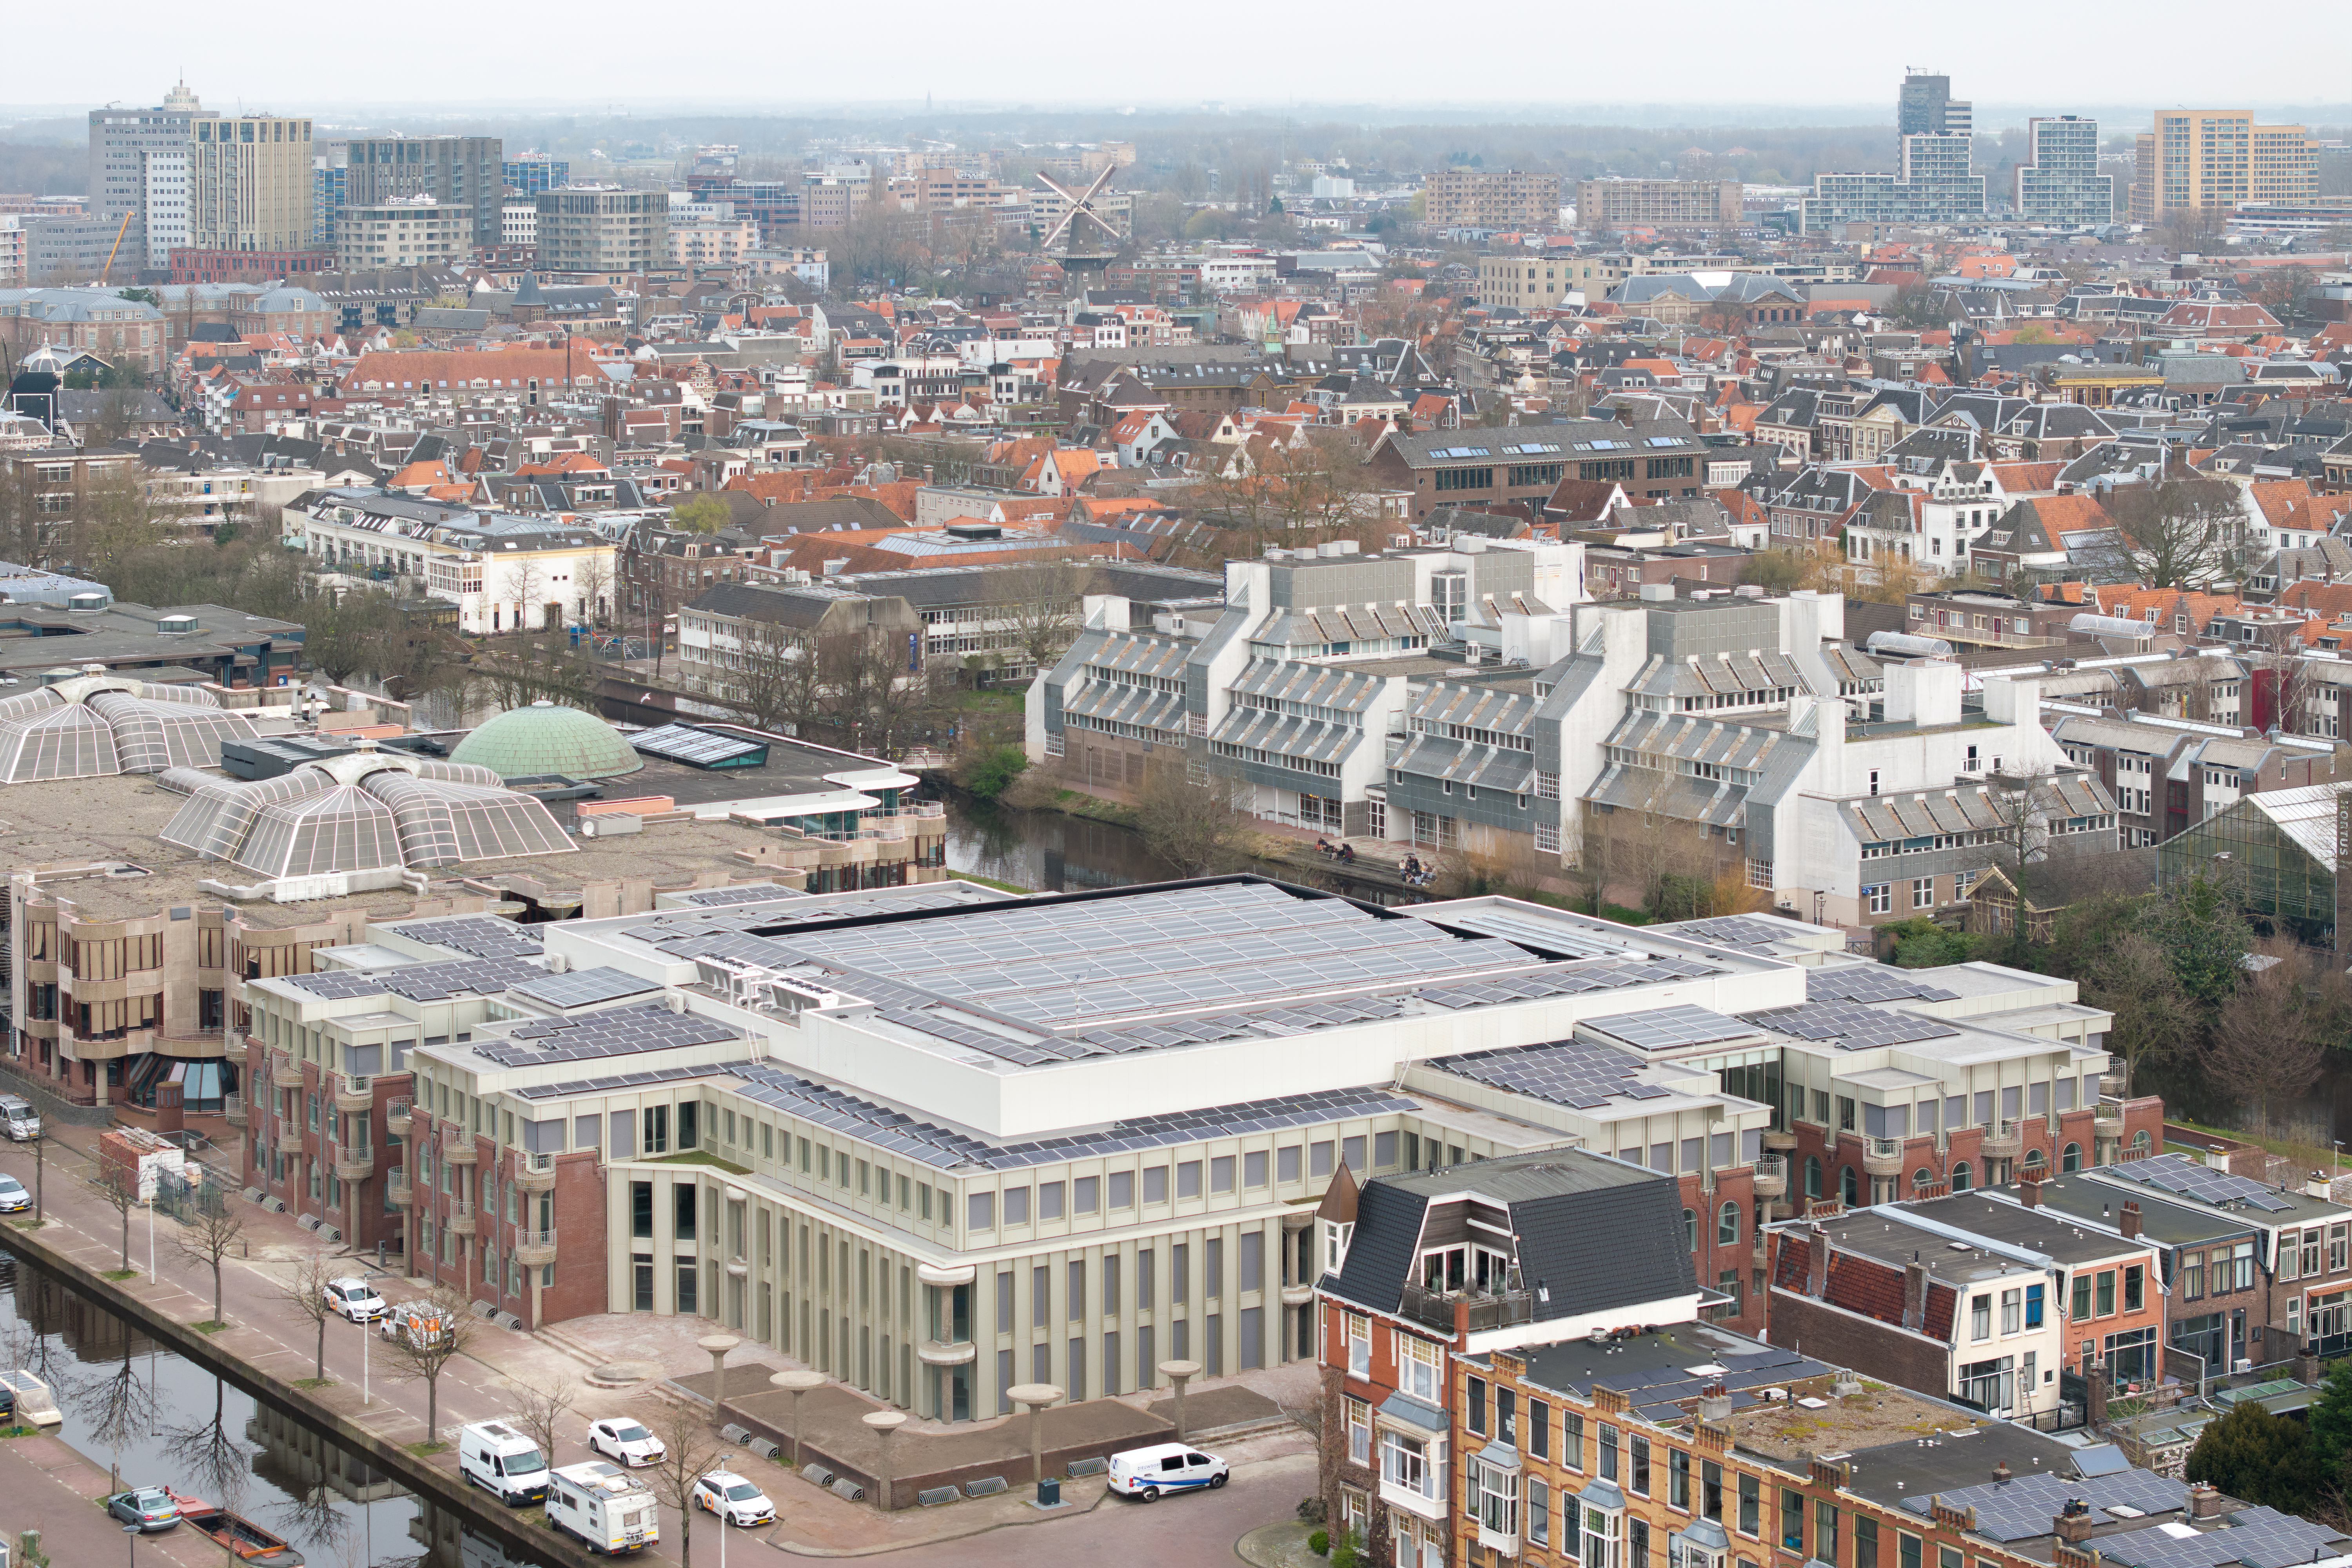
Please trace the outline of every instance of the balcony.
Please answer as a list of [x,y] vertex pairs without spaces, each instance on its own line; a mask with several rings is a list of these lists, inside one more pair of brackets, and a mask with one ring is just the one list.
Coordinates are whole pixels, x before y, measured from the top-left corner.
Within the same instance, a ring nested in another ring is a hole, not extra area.
[[748,1278],[750,1271],[750,1267],[747,1259],[738,1257],[728,1260],[725,1266],[727,1273],[733,1279],[741,1279]]
[[1994,1121],[1983,1129],[1979,1148],[1981,1154],[1988,1158],[2016,1159],[2021,1154],[2023,1146],[2021,1120],[2011,1118]]
[[513,1252],[517,1261],[526,1267],[542,1267],[555,1262],[557,1254],[557,1233],[552,1229],[542,1231],[517,1231]]
[[386,1103],[386,1128],[390,1136],[404,1139],[410,1136],[413,1124],[413,1097],[396,1097]]
[[1792,1130],[1769,1129],[1762,1133],[1762,1146],[1768,1151],[1781,1152],[1792,1152],[1800,1145],[1797,1134]]
[[375,1102],[373,1079],[339,1076],[334,1079],[333,1097],[335,1109],[341,1113],[361,1113],[372,1111]]
[[2097,1139],[2120,1142],[2126,1133],[2123,1105],[2119,1100],[2102,1100],[2095,1110],[2094,1126],[2095,1135]]
[[413,1202],[414,1193],[408,1167],[403,1165],[392,1167],[384,1173],[388,1195],[395,1205],[405,1206]]
[[247,1126],[249,1118],[244,1099],[239,1091],[226,1091],[223,1100],[223,1115],[231,1125],[240,1127]]
[[478,1163],[479,1153],[474,1138],[452,1127],[445,1135],[441,1150],[441,1157],[444,1163],[459,1166],[474,1166]]
[[347,1182],[362,1181],[374,1173],[374,1155],[372,1146],[362,1145],[341,1147],[335,1153],[332,1163],[333,1172],[340,1180]]
[[1904,1141],[1900,1139],[1871,1136],[1863,1139],[1863,1164],[1867,1174],[1877,1177],[1890,1177],[1902,1175],[1904,1162]]
[[926,1365],[942,1367],[963,1365],[974,1362],[977,1354],[977,1343],[967,1342],[951,1343],[931,1340],[918,1342],[917,1356]]
[[1785,1195],[1787,1189],[1787,1160],[1778,1152],[1759,1155],[1754,1166],[1753,1185],[1756,1197],[1766,1200],[1776,1200]]
[[555,1184],[556,1171],[555,1156],[551,1153],[527,1153],[518,1154],[512,1180],[514,1185],[527,1194],[541,1194],[551,1191]]
[[1474,1290],[1435,1291],[1410,1283],[1403,1288],[1402,1313],[1427,1326],[1451,1333],[1455,1329],[1457,1303],[1468,1306],[1467,1325],[1469,1331],[1483,1331],[1533,1322],[1533,1293],[1524,1290],[1490,1293]]
[[477,1232],[477,1210],[471,1203],[453,1202],[445,1222],[445,1228],[452,1234],[472,1237]]

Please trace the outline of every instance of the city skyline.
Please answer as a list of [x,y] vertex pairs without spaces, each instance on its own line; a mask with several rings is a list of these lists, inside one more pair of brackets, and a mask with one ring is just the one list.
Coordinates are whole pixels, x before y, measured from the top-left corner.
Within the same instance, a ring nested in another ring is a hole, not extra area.
[[[1156,68],[1148,79],[1098,71],[1107,33],[1098,13],[1050,5],[1014,34],[971,30],[960,14],[923,5],[898,16],[951,44],[932,62],[873,47],[863,17],[817,12],[794,19],[793,58],[822,64],[814,96],[796,69],[757,49],[712,51],[683,39],[566,61],[563,98],[518,89],[511,57],[547,46],[531,13],[491,14],[426,0],[418,26],[383,41],[359,82],[320,77],[312,46],[299,38],[189,37],[178,10],[134,0],[114,48],[97,55],[64,46],[81,37],[79,21],[58,10],[34,11],[15,24],[27,58],[44,58],[41,109],[152,98],[182,75],[224,110],[321,115],[394,103],[499,111],[545,108],[790,114],[856,105],[1305,107],[1297,59],[1313,58],[1321,101],[1351,105],[1691,109],[1706,117],[1813,105],[1842,112],[1878,102],[1874,84],[1915,68],[1965,79],[1986,108],[2108,113],[2120,106],[2084,101],[2125,79],[2147,105],[2204,104],[2268,112],[2343,102],[2343,89],[2324,49],[2257,56],[2194,55],[2150,47],[2142,60],[2116,49],[2105,17],[2000,0],[1971,15],[1981,25],[1927,46],[1893,27],[1855,35],[1850,8],[1802,4],[1775,37],[1805,38],[1805,45],[1763,47],[1744,29],[1696,24],[1678,30],[1670,93],[1627,93],[1622,79],[1607,85],[1622,101],[1602,105],[1531,79],[1497,83],[1481,51],[1394,47],[1408,19],[1335,30],[1322,17],[1217,3],[1188,13],[1186,27],[1150,40]],[[1645,17],[1632,13],[1580,16],[1570,36],[1580,52],[1648,58],[1655,46]],[[2180,0],[2166,0],[2136,14],[2150,38],[2196,16]],[[2280,21],[2322,23],[2316,5],[2292,5]],[[599,10],[567,11],[565,21],[597,26]],[[1549,18],[1525,5],[1518,20],[1532,28]]]

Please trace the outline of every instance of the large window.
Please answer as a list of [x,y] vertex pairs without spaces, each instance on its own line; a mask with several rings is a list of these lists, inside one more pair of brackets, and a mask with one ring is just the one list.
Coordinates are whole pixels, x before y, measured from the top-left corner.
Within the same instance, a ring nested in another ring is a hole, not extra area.
[[1371,1359],[1371,1331],[1370,1320],[1364,1316],[1347,1313],[1349,1367],[1349,1374],[1366,1378],[1370,1377]]
[[1411,1396],[1433,1405],[1439,1403],[1440,1350],[1437,1345],[1408,1334],[1397,1333],[1391,1336],[1397,1350],[1398,1390]]
[[1434,1500],[1438,1495],[1434,1489],[1434,1479],[1438,1472],[1430,1466],[1424,1442],[1392,1430],[1381,1432],[1381,1473],[1383,1483],[1426,1500]]
[[1481,1528],[1486,1533],[1515,1536],[1517,1532],[1519,1471],[1516,1468],[1481,1462],[1475,1465],[1478,1490],[1475,1505]]

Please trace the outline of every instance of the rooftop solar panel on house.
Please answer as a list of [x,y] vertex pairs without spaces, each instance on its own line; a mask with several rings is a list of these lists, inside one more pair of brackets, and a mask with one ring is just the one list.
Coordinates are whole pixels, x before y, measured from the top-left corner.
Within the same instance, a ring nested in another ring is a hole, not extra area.
[[2117,1178],[2219,1205],[2242,1204],[2262,1212],[2288,1212],[2293,1205],[2282,1200],[2274,1190],[2262,1183],[2199,1163],[2181,1154],[2167,1153],[2146,1160],[2102,1168]]

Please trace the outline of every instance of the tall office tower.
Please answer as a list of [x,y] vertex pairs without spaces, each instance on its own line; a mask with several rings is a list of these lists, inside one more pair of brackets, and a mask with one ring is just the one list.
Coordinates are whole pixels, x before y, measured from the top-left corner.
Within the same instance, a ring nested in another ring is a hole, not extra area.
[[347,202],[352,207],[375,207],[397,198],[428,195],[442,206],[464,208],[472,215],[474,246],[492,246],[499,243],[500,216],[505,179],[501,140],[495,137],[449,136],[353,138],[349,144]]
[[1898,93],[1897,139],[1915,134],[1946,132],[1972,134],[1972,102],[1950,99],[1948,76],[1915,74],[1906,76]]
[[313,158],[313,249],[332,251],[337,247],[340,218],[347,201],[349,188],[348,142],[333,140],[316,142]]
[[2318,153],[2316,142],[2303,125],[2260,125],[2248,111],[2157,110],[2152,130],[2137,137],[2137,176],[2131,193],[2131,214],[2135,222],[2154,223],[2180,209],[2233,209],[2241,201],[2287,205],[2310,204],[2318,196]]
[[[121,237],[116,267],[127,258],[133,268],[165,266],[171,247],[186,245],[189,185],[188,151],[195,121],[215,118],[181,81],[158,106],[142,109],[102,109],[89,112],[89,215],[111,224]],[[159,209],[151,222],[151,204]]]
[[264,115],[196,120],[190,156],[192,168],[190,247],[201,250],[289,253],[308,250],[312,244],[315,184],[310,120]]
[[520,195],[532,196],[570,184],[569,161],[555,159],[544,153],[527,153],[517,159],[504,161],[501,171],[504,183]]
[[2019,216],[2026,221],[2072,226],[2096,226],[2115,221],[2114,178],[2099,173],[2099,127],[2096,120],[2072,115],[2030,119],[2028,159],[2015,169],[2014,206]]

